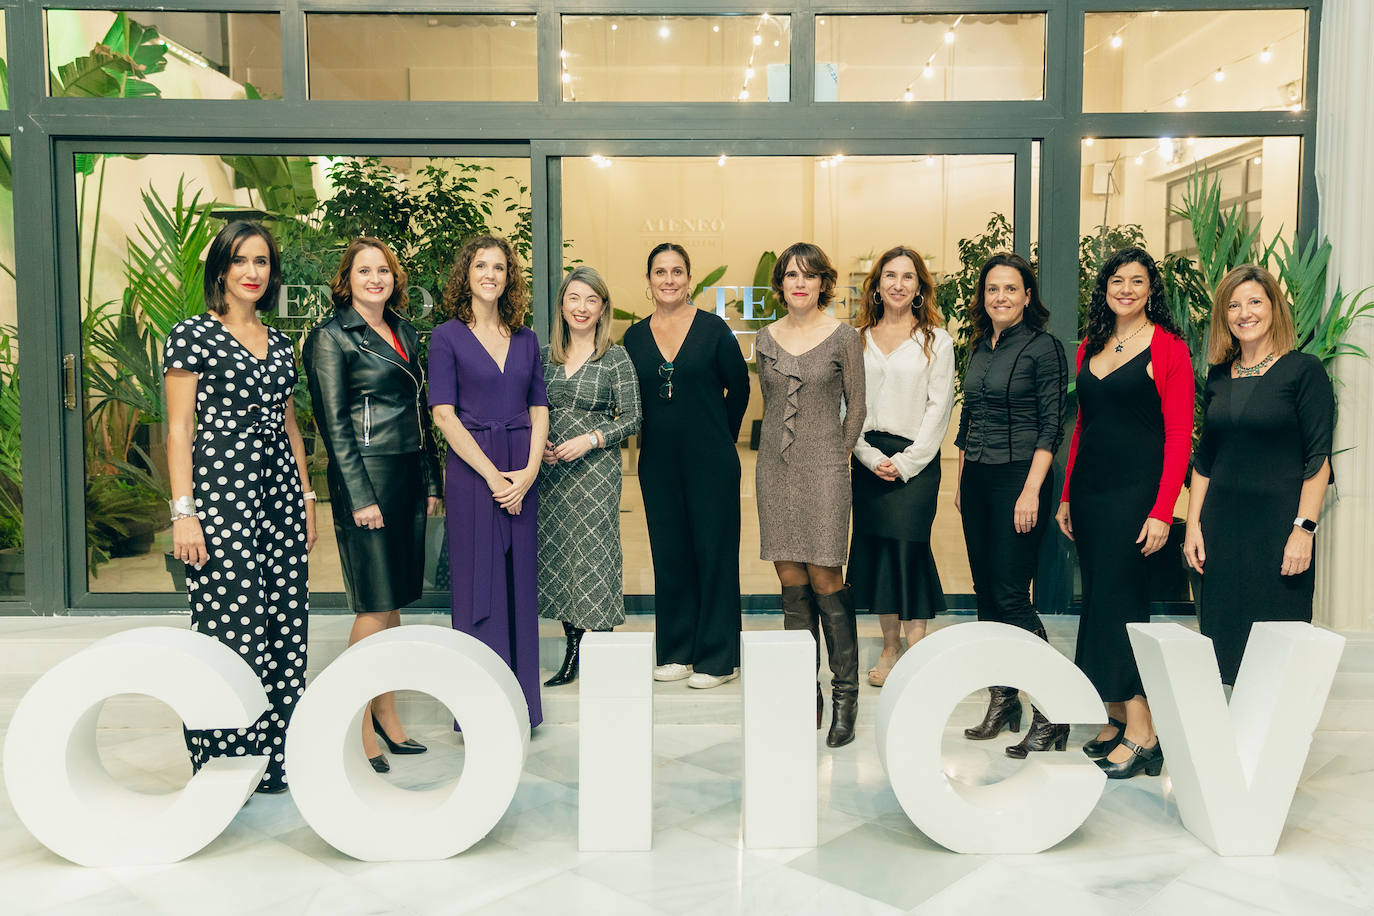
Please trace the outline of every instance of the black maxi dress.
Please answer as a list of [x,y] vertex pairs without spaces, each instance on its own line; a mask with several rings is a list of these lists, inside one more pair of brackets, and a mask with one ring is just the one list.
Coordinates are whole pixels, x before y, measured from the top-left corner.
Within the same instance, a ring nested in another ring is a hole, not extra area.
[[1201,632],[1213,640],[1222,682],[1233,685],[1253,622],[1286,620],[1311,621],[1315,578],[1315,561],[1302,575],[1281,575],[1283,551],[1297,514],[1303,482],[1317,473],[1331,454],[1335,396],[1320,359],[1294,350],[1280,357],[1262,377],[1232,379],[1230,363],[1212,367],[1205,389],[1203,428],[1193,463],[1197,471],[1210,479],[1199,520],[1206,550],[1200,613]]
[[1152,352],[1148,348],[1101,379],[1093,375],[1085,358],[1076,380],[1081,412],[1078,450],[1070,483],[1070,509],[1082,580],[1082,607],[1074,662],[1088,677],[1105,702],[1123,702],[1145,694],[1126,631],[1126,623],[1149,621],[1149,563],[1136,539],[1155,502],[1163,469],[1165,436],[1160,396],[1155,382],[1147,372]]

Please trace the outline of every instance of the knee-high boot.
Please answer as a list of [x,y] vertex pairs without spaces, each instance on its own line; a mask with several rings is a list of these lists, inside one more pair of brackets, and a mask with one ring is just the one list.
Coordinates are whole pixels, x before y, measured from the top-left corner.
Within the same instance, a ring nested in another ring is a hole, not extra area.
[[[819,673],[819,651],[818,610],[816,606],[814,593],[809,585],[783,586],[781,590],[782,606],[785,630],[809,630],[816,644],[816,669]],[[823,708],[823,701],[819,684],[817,682],[817,730],[821,727]]]
[[[1065,751],[1069,732],[1069,725],[1051,723],[1039,710],[1032,706],[1032,721],[1023,739],[1017,744],[1007,747],[1005,751],[1007,756],[1016,759],[1024,759],[1030,752],[1052,750]],[[1048,635],[1042,626],[1038,626],[1031,632],[1048,642]]]
[[565,658],[559,671],[543,685],[547,687],[551,687],[564,685],[576,680],[579,671],[580,655],[580,642],[585,630],[574,626],[565,621],[563,624],[566,640]]
[[845,587],[828,595],[816,595],[821,627],[824,633],[832,676],[832,724],[826,739],[827,746],[834,748],[849,744],[854,738],[854,727],[857,710],[858,678],[857,623],[849,589]]

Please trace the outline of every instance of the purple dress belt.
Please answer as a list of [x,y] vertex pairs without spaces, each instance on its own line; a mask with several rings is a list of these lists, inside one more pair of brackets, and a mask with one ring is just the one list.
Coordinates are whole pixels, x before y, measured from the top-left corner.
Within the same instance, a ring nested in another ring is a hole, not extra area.
[[[473,569],[472,618],[475,625],[490,618],[493,601],[499,597],[507,602],[504,557],[512,545],[511,515],[499,506],[483,486],[480,477],[473,501],[474,557]],[[528,410],[522,410],[519,414],[503,419],[477,418],[463,411],[458,414],[459,420],[485,454],[502,473],[515,468],[511,452],[511,432],[515,430],[531,430],[531,424]],[[526,454],[519,457],[522,462],[529,458]]]

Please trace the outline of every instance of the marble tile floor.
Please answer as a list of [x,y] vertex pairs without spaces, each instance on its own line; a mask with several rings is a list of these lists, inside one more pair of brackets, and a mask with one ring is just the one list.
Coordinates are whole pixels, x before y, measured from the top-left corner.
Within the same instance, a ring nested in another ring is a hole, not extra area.
[[[1318,730],[1276,856],[1260,858],[1219,858],[1183,829],[1167,776],[1108,783],[1102,800],[1084,825],[1056,848],[1035,856],[962,856],[945,851],[919,833],[901,809],[878,762],[873,727],[861,724],[855,744],[832,752],[819,741],[820,838],[815,849],[745,850],[740,827],[741,736],[738,724],[681,724],[656,711],[654,849],[651,853],[580,853],[577,849],[577,729],[572,723],[537,728],[516,796],[507,814],[487,838],[460,856],[440,862],[374,863],[358,862],[332,849],[305,824],[289,796],[255,796],[221,836],[198,854],[172,867],[97,869],[75,867],[42,848],[18,822],[7,797],[0,797],[0,913],[211,914],[495,913],[500,914],[696,914],[1035,913],[1283,914],[1374,913],[1374,721],[1361,705],[1343,718],[1357,727]],[[141,791],[165,792],[183,785],[190,774],[175,722],[124,716],[113,701],[102,716],[100,739],[106,767],[122,782]],[[464,757],[461,739],[439,722],[411,727],[430,753],[392,759],[391,781],[406,788],[429,788],[457,778]],[[946,771],[970,783],[1002,779],[1021,764],[1001,756],[1006,741],[965,742],[960,731],[981,712],[973,697],[952,715],[945,737]],[[103,619],[69,623],[0,621],[0,662],[37,650],[38,631],[80,645],[133,622]],[[1342,670],[1356,692],[1369,674],[1374,638],[1355,633]],[[6,663],[0,683],[0,729],[36,672],[16,671]],[[722,688],[698,693],[698,718],[739,704]],[[1051,621],[1055,645],[1071,654],[1074,620]],[[877,691],[866,688],[860,704],[876,706]],[[1091,727],[1078,727],[1072,742],[1090,738]],[[777,625],[765,616],[750,625]]]

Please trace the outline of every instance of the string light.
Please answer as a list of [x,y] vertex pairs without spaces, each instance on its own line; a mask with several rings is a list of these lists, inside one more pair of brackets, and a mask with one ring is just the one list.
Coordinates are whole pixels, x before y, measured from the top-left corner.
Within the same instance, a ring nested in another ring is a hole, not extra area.
[[1272,59],[1272,53],[1269,46],[1265,46],[1261,51],[1259,55],[1259,59],[1261,63],[1269,63]]
[[927,79],[933,78],[934,73],[934,67],[928,63],[922,68],[922,76]]
[[612,160],[599,154],[593,154],[590,158],[593,163],[599,168],[606,168],[611,166]]
[[1094,137],[1084,137],[1083,142],[1084,146],[1090,148],[1094,145],[1095,141]]
[[1144,155],[1137,155],[1135,158],[1135,164],[1140,165],[1144,164]]
[[905,102],[909,102],[913,101],[914,97],[912,90],[906,89],[903,95],[903,99]]
[[1221,83],[1226,79],[1226,75],[1224,69],[1218,66],[1213,76],[1214,82]]
[[953,44],[955,40],[955,33],[953,29],[947,30],[944,35],[944,44]]
[[1180,91],[1174,98],[1174,106],[1181,108],[1187,105],[1187,97],[1186,92]]
[[612,23],[610,27],[612,31],[617,31],[618,29],[618,24],[614,23]]
[[[920,72],[921,79],[932,79],[935,73],[935,59],[939,51],[938,46],[925,60]],[[956,31],[962,23],[965,17],[960,14],[943,34],[943,44],[947,46],[954,43],[956,36]],[[902,95],[902,101],[910,101],[914,99],[913,81],[907,84]]]
[[669,38],[670,34],[670,28],[665,24],[660,26],[658,33],[660,38],[665,39]]
[[[749,85],[756,75],[755,64],[757,50],[763,43],[762,29],[765,23],[774,22],[769,14],[765,12],[759,16],[752,39],[752,47],[744,71],[743,84],[737,96],[738,101],[745,101],[750,98]],[[712,30],[719,31],[719,27],[715,26]],[[778,46],[778,42],[774,41],[774,47]]]
[[1114,49],[1120,49],[1123,44],[1123,37],[1118,33],[1112,36],[1110,40],[1110,47]]
[[713,25],[713,32],[717,33],[721,30],[719,25]]
[[742,101],[749,99],[750,95],[748,89],[742,89],[738,95],[738,99]]
[[718,158],[717,163],[719,167],[724,167],[728,159],[727,155],[722,153]]
[[1253,164],[1259,166],[1262,162],[1262,156],[1255,156],[1252,160]]

